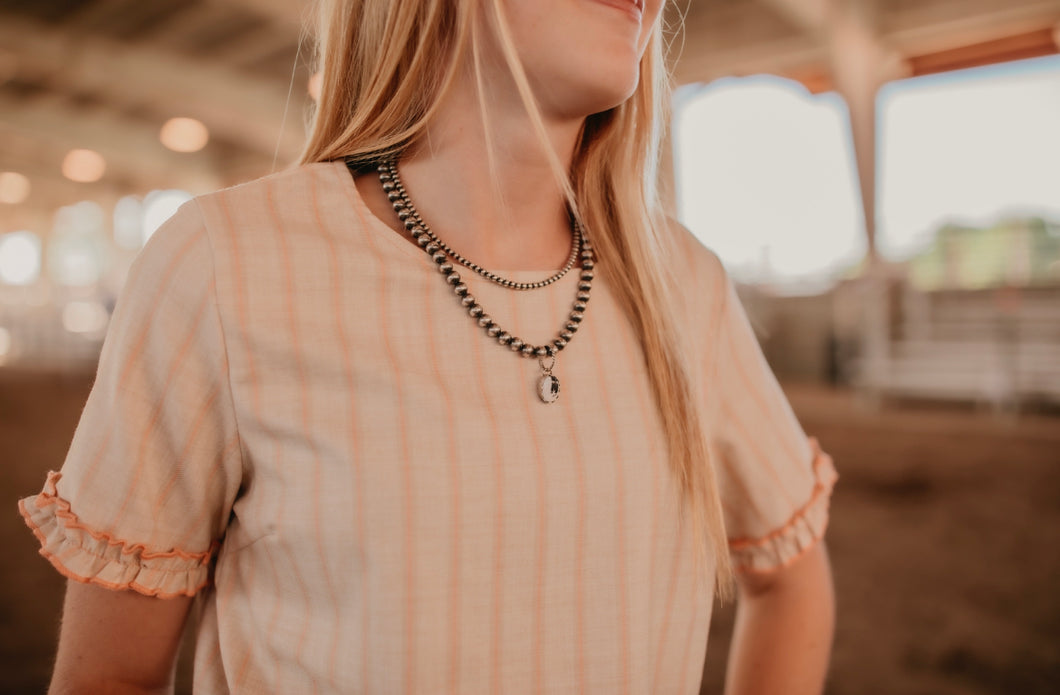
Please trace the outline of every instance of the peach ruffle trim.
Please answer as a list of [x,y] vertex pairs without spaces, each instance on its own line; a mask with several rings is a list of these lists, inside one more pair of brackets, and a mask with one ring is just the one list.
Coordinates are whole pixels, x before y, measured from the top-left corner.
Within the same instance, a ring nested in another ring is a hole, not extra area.
[[141,544],[131,544],[90,528],[83,524],[71,510],[70,503],[58,496],[56,485],[62,474],[53,471],[48,473],[44,488],[40,494],[19,501],[19,509],[26,523],[41,543],[40,554],[49,560],[58,571],[69,579],[117,590],[132,590],[145,595],[163,598],[194,595],[208,583],[210,561],[218,546],[217,542],[204,553],[191,553],[175,549],[164,552],[151,551]]
[[767,573],[786,567],[812,548],[824,535],[828,523],[831,492],[838,477],[831,457],[822,451],[816,438],[810,437],[809,441],[813,452],[812,467],[815,483],[808,502],[794,512],[784,525],[759,538],[738,538],[730,540],[729,545],[735,568],[737,572]]

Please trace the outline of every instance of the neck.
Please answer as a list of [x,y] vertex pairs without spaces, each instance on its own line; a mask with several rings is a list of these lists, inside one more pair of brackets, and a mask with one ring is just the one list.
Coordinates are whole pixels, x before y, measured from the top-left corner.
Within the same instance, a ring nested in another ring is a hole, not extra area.
[[[491,270],[555,270],[563,265],[569,253],[571,238],[566,202],[547,155],[517,95],[512,99],[489,101],[489,133],[483,128],[477,94],[464,81],[455,85],[416,148],[399,162],[402,177],[414,205],[436,234],[460,253]],[[546,120],[547,137],[565,171],[569,169],[581,126],[581,120]],[[367,177],[357,183],[370,208],[397,230],[402,231],[376,180]],[[373,199],[382,209],[376,211]]]

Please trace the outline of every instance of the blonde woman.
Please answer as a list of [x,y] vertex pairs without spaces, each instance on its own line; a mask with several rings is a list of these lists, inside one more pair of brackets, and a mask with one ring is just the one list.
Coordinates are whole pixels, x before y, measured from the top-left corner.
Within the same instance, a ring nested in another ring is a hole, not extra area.
[[333,0],[323,3],[319,36],[323,90],[303,163],[289,171],[193,200],[151,239],[131,272],[103,351],[98,377],[64,467],[21,507],[50,561],[70,579],[52,692],[156,692],[170,688],[175,652],[189,615],[196,615],[196,693],[697,693],[714,594],[738,587],[739,616],[728,677],[728,693],[820,693],[831,641],[833,601],[822,537],[834,474],[829,457],[804,435],[765,363],[718,258],[661,214],[653,183],[666,88],[661,57],[660,0]]

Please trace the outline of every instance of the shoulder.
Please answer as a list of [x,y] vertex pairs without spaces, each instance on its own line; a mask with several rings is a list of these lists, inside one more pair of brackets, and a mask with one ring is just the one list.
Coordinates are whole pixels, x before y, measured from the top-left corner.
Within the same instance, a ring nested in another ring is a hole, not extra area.
[[[343,187],[345,168],[341,163],[325,162],[298,166],[244,183],[194,197],[179,208],[150,238],[138,255],[130,272],[130,280],[139,277],[142,283],[179,264],[183,275],[193,274],[204,279],[226,275],[233,262],[244,262],[280,252],[264,242],[280,231],[287,238],[297,238],[300,234],[316,235],[326,220],[338,217],[349,220],[350,191]],[[341,207],[343,214],[335,215],[335,209]]]
[[340,162],[320,162],[296,166],[230,187],[196,197],[193,202],[199,210],[204,223],[213,234],[215,230],[221,233],[246,227],[260,228],[262,224],[285,225],[297,221],[311,220],[326,212],[327,208],[337,205],[348,204],[350,192],[342,186],[349,177]]

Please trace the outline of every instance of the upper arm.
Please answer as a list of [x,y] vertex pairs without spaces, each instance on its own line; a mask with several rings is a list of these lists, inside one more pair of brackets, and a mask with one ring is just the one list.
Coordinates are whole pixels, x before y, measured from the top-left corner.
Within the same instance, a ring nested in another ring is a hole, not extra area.
[[67,588],[57,658],[50,691],[52,695],[80,693],[127,692],[167,692],[171,685],[176,655],[192,598],[185,596],[164,599],[148,596],[129,590],[112,590],[71,580]]
[[817,593],[831,596],[832,592],[831,570],[825,543],[821,540],[789,563],[771,571],[765,572],[739,572],[736,577],[740,599],[750,599],[772,593]]

